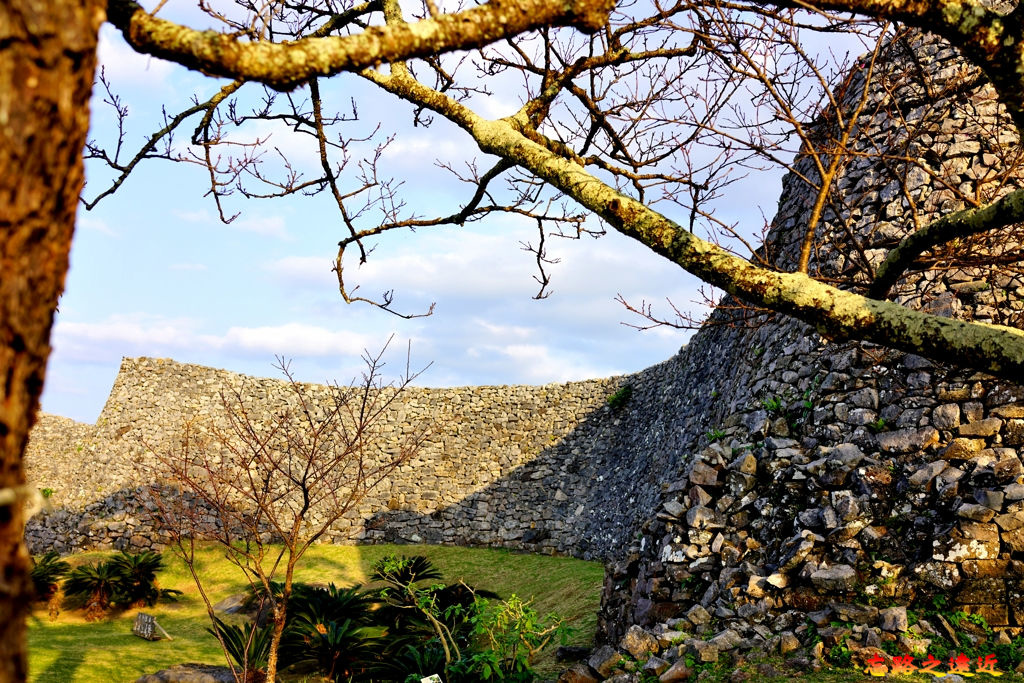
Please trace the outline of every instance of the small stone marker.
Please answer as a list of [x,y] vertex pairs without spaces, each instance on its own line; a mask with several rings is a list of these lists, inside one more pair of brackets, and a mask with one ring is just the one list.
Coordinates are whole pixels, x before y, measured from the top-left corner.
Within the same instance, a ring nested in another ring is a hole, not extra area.
[[132,633],[144,639],[152,641],[160,639],[160,636],[155,634],[154,630],[159,630],[162,634],[170,640],[174,640],[156,621],[154,616],[140,612],[137,615],[132,629]]
[[422,677],[420,683],[442,683],[440,676],[438,674],[434,674],[423,678]]

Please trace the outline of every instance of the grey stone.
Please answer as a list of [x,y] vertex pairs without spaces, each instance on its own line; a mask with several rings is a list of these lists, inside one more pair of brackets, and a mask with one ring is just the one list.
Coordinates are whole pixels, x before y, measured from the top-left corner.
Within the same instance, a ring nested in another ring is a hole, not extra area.
[[850,591],[855,587],[857,579],[856,571],[852,566],[841,564],[825,569],[819,569],[811,574],[811,581],[818,587],[823,590],[832,591]]
[[728,651],[738,647],[742,639],[739,633],[730,628],[721,631],[707,641],[716,647],[720,651]]
[[928,426],[923,428],[903,429],[891,432],[884,432],[876,435],[876,439],[881,449],[887,452],[903,453],[922,450],[938,442],[939,436],[938,432],[934,427]]
[[945,460],[935,460],[925,465],[917,470],[908,478],[908,482],[914,487],[921,488],[925,487],[949,465]]
[[995,511],[988,507],[978,504],[966,503],[959,506],[956,511],[957,516],[979,522],[990,522],[996,515]]
[[679,658],[673,665],[658,677],[659,683],[675,683],[679,681],[686,681],[693,677],[693,669],[688,666],[684,658]]
[[191,663],[177,665],[136,679],[136,683],[234,683],[235,679],[228,667]]
[[652,656],[643,664],[642,671],[658,676],[665,672],[670,667],[669,662],[657,656]]
[[622,655],[615,649],[608,645],[603,645],[594,651],[588,661],[589,666],[593,669],[603,678],[607,678],[623,659]]
[[831,602],[830,606],[833,611],[838,617],[840,621],[849,622],[860,624],[872,624],[877,620],[879,613],[878,608],[873,606],[865,605]]
[[960,424],[960,408],[958,404],[944,404],[935,408],[932,413],[932,425],[938,429],[943,430],[956,429]]
[[908,628],[908,618],[905,606],[896,606],[881,610],[879,614],[880,618],[880,625],[883,630],[894,632],[905,632]]

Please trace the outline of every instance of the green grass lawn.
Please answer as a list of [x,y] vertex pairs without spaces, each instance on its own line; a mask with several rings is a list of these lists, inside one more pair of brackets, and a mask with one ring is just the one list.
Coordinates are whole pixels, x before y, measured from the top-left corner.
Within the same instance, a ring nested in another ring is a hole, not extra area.
[[[130,634],[137,610],[120,611],[99,622],[87,623],[79,611],[62,611],[56,621],[50,622],[45,604],[38,606],[29,622],[30,681],[41,683],[129,683],[138,677],[182,662],[226,663],[215,639],[205,631],[208,621],[202,601],[183,562],[165,552],[168,567],[159,575],[160,587],[184,591],[181,601],[145,608],[174,639],[149,642]],[[595,632],[603,575],[602,564],[566,558],[520,554],[499,550],[425,546],[313,546],[300,563],[296,580],[347,585],[366,582],[373,563],[387,554],[426,555],[450,583],[458,581],[508,597],[514,593],[525,599],[533,598],[533,607],[541,614],[553,612],[566,619],[576,630],[571,644],[589,645]],[[213,545],[199,552],[196,565],[213,603],[246,589],[244,577]],[[83,553],[65,559],[76,565],[106,557],[106,553]],[[540,671],[553,672],[559,668],[550,655],[537,664]]]

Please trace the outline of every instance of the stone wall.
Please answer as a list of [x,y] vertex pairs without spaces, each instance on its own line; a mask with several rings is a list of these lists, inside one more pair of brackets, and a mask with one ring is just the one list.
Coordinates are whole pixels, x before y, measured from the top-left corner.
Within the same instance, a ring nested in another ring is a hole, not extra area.
[[[607,555],[625,532],[641,520],[629,498],[646,497],[652,505],[654,491],[635,488],[637,473],[648,470],[646,455],[634,448],[617,427],[621,416],[609,407],[606,399],[621,385],[619,378],[532,387],[510,386],[439,389],[407,388],[384,417],[382,439],[387,449],[409,431],[425,426],[431,432],[417,453],[336,524],[327,540],[338,542],[400,541],[503,546],[595,558]],[[268,423],[289,394],[285,381],[254,378],[164,359],[124,359],[109,398],[95,426],[43,414],[33,432],[27,459],[28,477],[37,487],[51,489],[50,510],[35,517],[28,526],[28,540],[34,552],[53,547],[63,551],[87,547],[148,547],[154,540],[142,486],[152,481],[150,452],[169,453],[178,447],[186,420],[224,425],[222,398],[238,390],[255,423]],[[325,386],[302,385],[314,402],[326,404],[334,389]],[[644,396],[657,372],[648,370],[633,380],[637,398]]]
[[[802,324],[773,315],[743,320],[741,329],[722,328],[736,314],[721,308],[689,346],[725,347],[748,360],[735,376],[740,393],[726,392],[731,412],[716,430],[678,460],[687,464],[676,479],[666,479],[659,505],[623,554],[607,568],[600,637],[607,644],[568,681],[614,675],[624,654],[652,656],[659,674],[686,653],[698,661],[713,661],[724,651],[790,653],[805,645],[844,642],[860,661],[876,655],[891,663],[887,650],[918,654],[931,637],[949,637],[942,622],[908,625],[906,609],[932,605],[937,595],[956,610],[983,616],[990,626],[1012,638],[1024,630],[1024,387],[983,374],[943,367],[925,359],[862,343],[830,343]],[[909,31],[885,48],[848,158],[830,196],[811,269],[851,286],[869,282],[874,267],[904,235],[975,198],[985,201],[1020,185],[1019,142],[990,87],[941,40]],[[892,298],[939,315],[1024,327],[1024,282],[1019,225],[993,235],[963,240],[949,256],[939,249],[897,282]],[[790,269],[811,210],[811,192],[797,174],[788,175],[764,253]],[[847,82],[847,103],[857,102],[865,87],[864,70],[854,70]],[[810,158],[796,162],[805,178],[817,177]],[[821,666],[809,655],[798,667]],[[822,136],[833,122],[819,121]]]
[[[858,623],[851,647],[928,638],[927,630],[910,631],[898,611],[941,594],[1013,635],[1024,627],[1024,388],[869,344],[829,342],[800,322],[723,307],[676,356],[632,376],[559,385],[410,390],[387,422],[393,433],[425,421],[435,428],[423,451],[341,523],[329,540],[408,541],[495,545],[609,560],[600,623],[607,654],[645,642],[666,657],[680,655],[675,633],[717,630],[716,649],[807,644],[809,621],[823,628],[832,620]],[[975,198],[985,201],[1019,185],[1018,141],[985,81],[941,41],[912,32],[893,40],[879,61],[851,150],[828,200],[811,269],[850,288],[864,285],[884,256],[904,235]],[[33,433],[28,474],[39,487],[52,486],[54,510],[32,519],[28,532],[33,548],[143,545],[151,540],[137,492],[146,448],[172,448],[183,421],[194,414],[214,420],[220,393],[238,387],[262,411],[271,411],[282,384],[156,359],[127,359],[96,427],[45,417]],[[906,304],[943,315],[1024,327],[1020,229],[961,240],[950,255],[939,249],[897,283],[891,295]],[[805,156],[788,177],[763,255],[790,269],[814,202],[804,178],[815,178],[814,164]],[[865,90],[866,72],[853,70],[841,95],[851,107]],[[633,396],[615,411],[605,399],[627,383]],[[823,137],[835,122],[825,119],[816,124]]]

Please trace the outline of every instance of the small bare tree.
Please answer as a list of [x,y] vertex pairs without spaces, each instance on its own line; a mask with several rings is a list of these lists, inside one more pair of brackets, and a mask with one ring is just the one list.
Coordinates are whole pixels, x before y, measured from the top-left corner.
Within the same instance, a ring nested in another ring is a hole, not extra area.
[[[228,646],[216,622],[213,606],[196,564],[196,545],[203,540],[213,540],[222,546],[227,558],[241,569],[255,592],[264,597],[261,606],[272,618],[271,639],[266,661],[266,680],[274,681],[295,570],[304,553],[373,489],[416,452],[428,432],[424,426],[402,431],[399,441],[384,438],[386,414],[420,372],[410,373],[407,359],[405,374],[388,385],[380,379],[385,346],[377,355],[364,354],[365,369],[361,383],[331,387],[329,401],[314,400],[308,387],[296,381],[287,361],[279,357],[276,366],[287,378],[287,390],[278,398],[282,404],[269,419],[255,410],[243,386],[221,395],[225,418],[221,425],[190,420],[184,427],[180,448],[172,452],[155,452],[158,470],[152,493],[171,546],[181,555],[195,582],[227,656]],[[229,655],[227,660],[237,681],[246,681],[254,666],[245,655],[239,672]],[[257,629],[247,631],[246,654]]]

